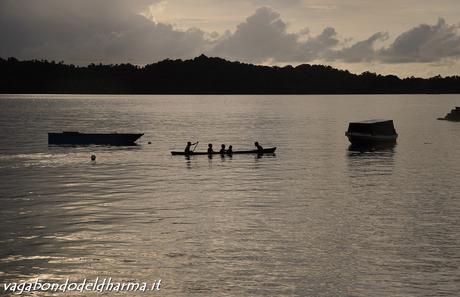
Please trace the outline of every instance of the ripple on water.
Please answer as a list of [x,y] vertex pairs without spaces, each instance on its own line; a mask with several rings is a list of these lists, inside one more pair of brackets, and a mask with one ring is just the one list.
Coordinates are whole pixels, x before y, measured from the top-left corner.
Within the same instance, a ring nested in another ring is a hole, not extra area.
[[[35,278],[48,279],[111,277],[115,280],[163,281],[165,295],[174,296],[457,296],[460,286],[458,271],[460,263],[460,201],[456,170],[459,166],[460,125],[434,120],[455,105],[456,98],[452,96],[90,96],[30,95],[10,98],[0,95],[0,202],[0,281],[27,281]],[[348,121],[367,118],[393,118],[399,134],[398,144],[389,150],[352,151],[344,134]],[[114,148],[101,146],[71,147],[47,146],[46,132],[59,130],[145,132],[139,146]],[[207,143],[232,144],[235,149],[251,148],[255,139],[267,146],[278,146],[276,155],[262,156],[236,155],[232,157],[172,157],[168,151],[181,149],[188,140],[200,140],[199,150],[204,150]],[[98,157],[93,163],[89,158],[93,153]]]

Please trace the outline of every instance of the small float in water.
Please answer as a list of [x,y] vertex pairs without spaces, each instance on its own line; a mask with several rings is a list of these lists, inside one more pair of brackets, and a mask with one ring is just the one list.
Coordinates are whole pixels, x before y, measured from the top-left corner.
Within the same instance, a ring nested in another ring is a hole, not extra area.
[[445,120],[449,121],[460,122],[460,107],[456,107],[450,111],[444,118],[438,118],[438,120]]
[[126,146],[135,145],[137,140],[145,134],[139,133],[91,133],[69,132],[65,132],[59,133],[48,133],[48,144],[53,145],[103,145],[122,146]]
[[345,134],[353,145],[366,145],[380,143],[395,143],[398,136],[394,127],[393,120],[366,120],[368,121],[355,122],[351,122],[349,125],[348,130]]

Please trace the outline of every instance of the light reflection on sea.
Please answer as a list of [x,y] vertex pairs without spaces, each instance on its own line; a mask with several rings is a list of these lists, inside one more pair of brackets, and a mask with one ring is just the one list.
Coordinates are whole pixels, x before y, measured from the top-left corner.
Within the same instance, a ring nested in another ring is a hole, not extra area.
[[[154,281],[162,278],[162,295],[173,296],[457,296],[460,286],[458,268],[460,264],[460,187],[458,183],[460,124],[435,121],[459,103],[455,96],[147,96],[1,95],[0,100],[0,282],[32,280],[37,277],[56,280],[110,277],[117,281]],[[372,151],[351,151],[344,133],[349,121],[370,118],[392,118],[400,136],[394,148]],[[48,146],[46,133],[60,130],[90,132],[144,132],[136,147],[115,147],[93,146],[71,147]],[[266,146],[278,146],[276,154],[267,156],[236,155],[232,157],[171,157],[169,150],[181,150],[188,140],[201,142],[197,150],[205,150],[208,142],[232,144],[235,148],[250,148],[256,139]],[[95,162],[90,161],[90,154],[98,156]]]

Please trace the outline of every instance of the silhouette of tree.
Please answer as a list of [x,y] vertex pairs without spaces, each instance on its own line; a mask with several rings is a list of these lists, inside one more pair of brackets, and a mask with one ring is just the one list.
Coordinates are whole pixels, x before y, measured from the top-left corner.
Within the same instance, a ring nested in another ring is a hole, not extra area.
[[223,59],[203,55],[189,60],[174,60],[168,59],[141,67],[129,64],[106,65],[93,63],[85,67],[65,64],[60,62],[41,60],[20,61],[16,58],[0,59],[0,93],[78,93],[109,94],[379,94],[402,93],[460,93],[460,76],[445,77],[437,76],[426,79],[412,77],[401,79],[394,75],[381,75],[369,72],[365,72],[359,75],[353,74],[348,71],[335,69],[329,66],[304,64],[294,67],[290,65],[282,67],[261,66],[238,62],[231,62]]

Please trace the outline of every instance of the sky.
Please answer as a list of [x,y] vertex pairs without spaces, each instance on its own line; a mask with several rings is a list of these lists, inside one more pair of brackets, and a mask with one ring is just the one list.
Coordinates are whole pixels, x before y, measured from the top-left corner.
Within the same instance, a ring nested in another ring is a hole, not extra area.
[[263,65],[274,65],[323,64],[357,73],[368,71],[384,74],[395,74],[403,77],[412,76],[428,77],[438,75],[460,75],[460,0],[454,0],[222,0],[0,0],[0,58],[13,56],[20,59],[47,59],[82,65],[93,63],[129,63],[143,65],[166,59],[189,59],[201,54]]

